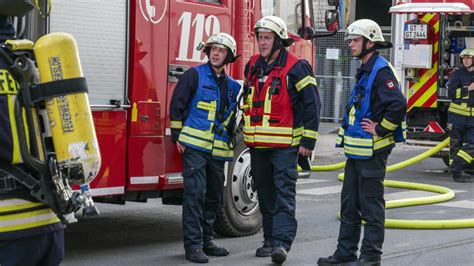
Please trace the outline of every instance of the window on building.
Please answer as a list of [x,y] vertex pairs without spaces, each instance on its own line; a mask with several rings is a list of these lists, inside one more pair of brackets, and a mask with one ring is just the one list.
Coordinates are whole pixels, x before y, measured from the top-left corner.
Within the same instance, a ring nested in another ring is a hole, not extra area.
[[356,20],[361,19],[370,19],[376,22],[382,27],[391,25],[391,14],[388,13],[389,9],[392,5],[392,0],[360,0],[356,2]]

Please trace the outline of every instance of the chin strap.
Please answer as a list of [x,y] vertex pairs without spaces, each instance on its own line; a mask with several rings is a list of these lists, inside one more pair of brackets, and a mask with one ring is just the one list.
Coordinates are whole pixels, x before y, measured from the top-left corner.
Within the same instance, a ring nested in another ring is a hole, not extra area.
[[377,44],[375,42],[374,46],[368,49],[366,48],[368,41],[368,39],[364,37],[363,39],[362,50],[360,54],[356,56],[360,59],[364,57],[366,55],[372,52],[377,50],[379,48]]

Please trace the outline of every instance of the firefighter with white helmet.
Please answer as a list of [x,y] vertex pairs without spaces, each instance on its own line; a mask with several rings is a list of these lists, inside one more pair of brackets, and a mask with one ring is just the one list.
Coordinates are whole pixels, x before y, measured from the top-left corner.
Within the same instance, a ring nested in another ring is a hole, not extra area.
[[281,18],[273,16],[266,16],[256,22],[254,29],[257,39],[259,54],[252,56],[245,68],[245,74],[246,78],[244,90],[245,99],[244,112],[244,142],[250,147],[252,176],[255,183],[258,195],[259,207],[263,217],[263,231],[264,241],[263,246],[256,250],[256,257],[272,257],[272,261],[276,263],[282,263],[286,260],[287,254],[291,247],[297,231],[295,192],[296,180],[298,176],[297,169],[298,156],[308,158],[314,148],[318,133],[320,110],[320,100],[315,78],[311,67],[307,61],[300,59],[285,48],[290,46],[294,41],[288,34],[286,24]]
[[474,65],[474,48],[467,48],[461,51],[460,56],[462,67],[455,71],[450,78],[447,84],[448,91],[448,95],[451,101],[448,111],[448,126],[450,129],[450,150],[451,172],[454,181],[463,183],[472,177],[463,171],[470,166],[474,155]]
[[233,148],[232,143],[235,121],[235,115],[240,86],[237,82],[225,73],[224,66],[235,61],[238,57],[236,43],[233,37],[226,33],[220,33],[209,37],[206,43],[197,48],[203,49],[209,60],[207,63],[189,69],[181,76],[173,94],[170,105],[170,111],[172,140],[176,145],[178,152],[182,154],[184,186],[182,219],[185,254],[187,260],[198,263],[208,263],[208,256],[226,256],[230,253],[226,248],[216,245],[213,241],[213,224],[216,218],[216,213],[223,197],[224,168],[225,162],[233,160]]
[[[45,204],[39,202],[30,196],[30,191],[16,180],[17,176],[13,176],[5,169],[14,168],[21,175],[27,173],[26,168],[22,166],[19,151],[17,130],[15,126],[17,122],[9,110],[13,105],[19,89],[18,81],[14,80],[12,73],[8,70],[10,66],[4,58],[0,56],[0,125],[2,125],[0,132],[0,245],[0,265],[59,265],[64,256],[63,226],[53,211]],[[34,8],[33,0],[0,0],[0,47],[8,41],[15,39],[16,32],[12,22],[12,17],[20,17],[25,15]],[[16,54],[8,53],[13,60]]]
[[[346,38],[349,42],[349,47],[353,56],[359,58],[362,64],[356,75],[356,83],[351,94],[344,119],[341,123],[336,146],[343,147],[347,158],[344,176],[344,182],[341,195],[341,220],[337,247],[335,252],[329,257],[319,258],[318,265],[355,265],[378,266],[381,262],[382,246],[384,239],[385,206],[383,181],[385,177],[387,158],[396,142],[403,142],[405,138],[405,118],[407,106],[406,100],[399,87],[399,82],[395,76],[395,72],[389,62],[378,54],[377,50],[392,47],[390,42],[385,41],[380,28],[376,22],[368,19],[362,19],[354,22],[347,28]],[[358,245],[361,231],[362,219],[366,222],[364,229],[364,234],[359,258],[357,258]]]

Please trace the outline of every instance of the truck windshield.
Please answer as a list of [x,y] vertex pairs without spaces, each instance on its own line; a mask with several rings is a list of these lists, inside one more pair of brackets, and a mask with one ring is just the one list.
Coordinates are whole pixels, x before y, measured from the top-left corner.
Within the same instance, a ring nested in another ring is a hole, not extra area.
[[262,12],[263,16],[273,15],[282,18],[285,22],[289,31],[296,33],[298,27],[296,19],[296,13],[299,9],[299,5],[302,0],[262,0]]

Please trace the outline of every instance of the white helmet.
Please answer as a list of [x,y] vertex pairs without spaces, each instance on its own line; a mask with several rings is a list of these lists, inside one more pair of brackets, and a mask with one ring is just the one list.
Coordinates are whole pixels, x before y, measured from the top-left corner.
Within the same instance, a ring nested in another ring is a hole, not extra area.
[[259,31],[260,32],[273,32],[277,35],[279,36],[282,41],[284,46],[287,47],[291,45],[294,41],[291,37],[288,36],[288,32],[287,27],[285,23],[281,18],[274,16],[266,16],[258,20],[254,26],[254,31],[257,35]]
[[375,21],[368,19],[361,19],[353,22],[347,29],[346,33],[345,40],[355,39],[361,36],[365,38],[386,48],[392,47],[392,44],[384,39],[382,32],[379,26]]
[[464,56],[469,56],[474,57],[474,48],[468,48],[464,49],[462,52],[461,50],[460,56],[461,60]]
[[237,47],[235,39],[229,34],[225,33],[218,33],[218,34],[210,36],[205,44],[205,49],[206,55],[211,46],[216,45],[220,45],[228,49],[231,53],[232,58],[230,62],[234,62],[237,57]]

